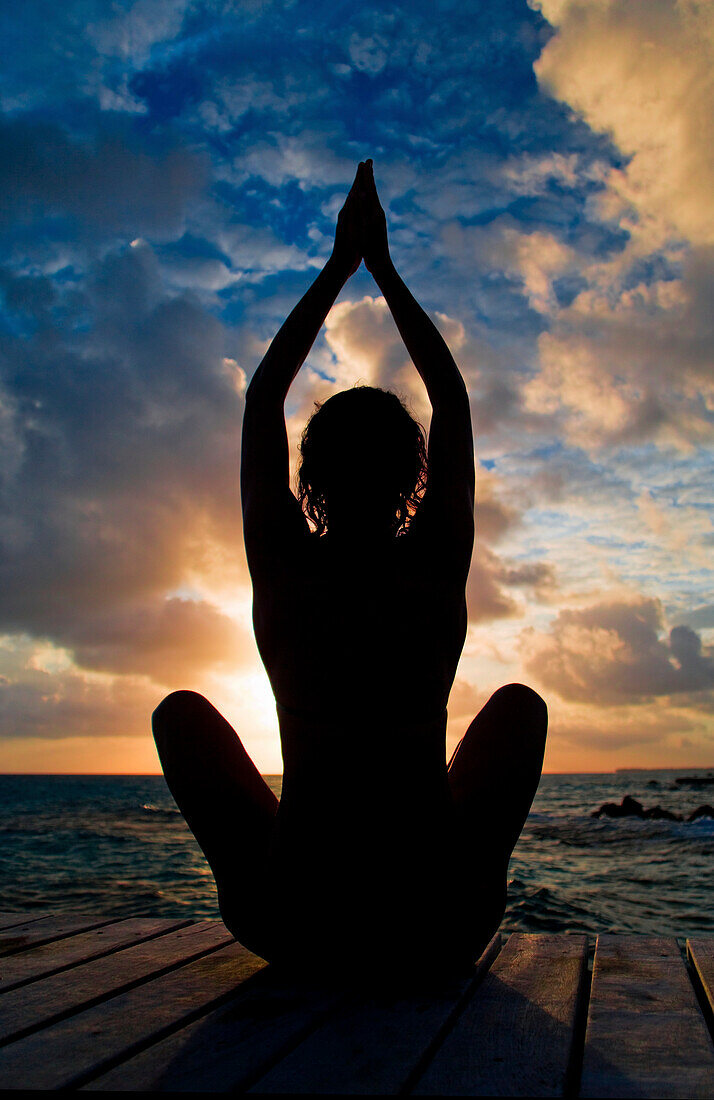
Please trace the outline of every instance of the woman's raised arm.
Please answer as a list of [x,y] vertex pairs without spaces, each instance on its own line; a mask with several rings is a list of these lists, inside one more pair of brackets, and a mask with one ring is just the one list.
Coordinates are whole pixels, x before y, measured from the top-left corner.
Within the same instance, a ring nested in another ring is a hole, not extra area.
[[364,261],[382,292],[409,354],[425,385],[433,411],[429,434],[427,494],[431,508],[435,505],[442,519],[454,518],[462,526],[465,537],[473,539],[474,475],[473,438],[468,394],[461,374],[443,337],[401,279],[392,261],[388,244],[386,219],[376,191],[371,159],[358,169],[357,181]]
[[355,183],[338,217],[333,251],[325,266],[279,330],[254,374],[246,393],[242,437],[241,470],[241,491],[246,544],[294,525],[306,526],[301,509],[289,486],[289,449],[284,414],[284,403],[290,386],[305,360],[328,313],[344,284],[359,266],[361,255],[355,207]]

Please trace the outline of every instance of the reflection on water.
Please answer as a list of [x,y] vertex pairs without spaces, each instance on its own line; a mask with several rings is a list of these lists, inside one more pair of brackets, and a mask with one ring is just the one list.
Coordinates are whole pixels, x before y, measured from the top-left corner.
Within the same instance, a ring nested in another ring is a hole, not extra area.
[[[714,789],[674,783],[677,776],[703,774],[688,770],[543,777],[534,806],[512,860],[509,873],[509,904],[503,927],[505,931],[609,931],[684,935],[714,931],[711,903],[714,884],[714,820],[705,817],[691,824],[653,820],[592,818],[591,813],[606,801],[619,801],[628,792],[648,807],[656,804],[685,816],[703,802],[714,800]],[[52,908],[118,916],[152,915],[200,918],[218,916],[214,883],[206,862],[173,802],[162,776],[0,776],[0,876],[3,910],[18,911]],[[279,794],[281,777],[269,777],[270,786]]]

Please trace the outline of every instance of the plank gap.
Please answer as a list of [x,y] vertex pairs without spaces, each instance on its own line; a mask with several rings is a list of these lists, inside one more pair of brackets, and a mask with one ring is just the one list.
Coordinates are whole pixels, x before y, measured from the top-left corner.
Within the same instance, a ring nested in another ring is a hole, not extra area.
[[500,933],[496,933],[479,961],[481,963],[472,981],[458,1000],[448,1018],[437,1032],[399,1091],[399,1095],[409,1095],[438,1050],[454,1027],[459,1017],[469,1002],[476,994],[502,949],[504,944]]
[[[121,918],[116,917],[92,919],[89,924],[54,933],[48,928],[47,935],[43,938],[39,938],[30,943],[25,942],[14,946],[11,941],[3,944],[0,937],[0,958],[7,958],[46,944],[60,941],[82,932],[91,931],[118,922]],[[43,920],[51,920],[48,916],[37,918],[31,918],[27,923],[39,923]],[[2,936],[7,932],[13,932],[15,928],[25,925],[17,925],[10,928],[2,929]],[[57,914],[59,920],[64,916],[70,918],[73,914]],[[55,919],[53,914],[51,919]]]
[[44,910],[40,910],[36,914],[32,915],[28,913],[12,913],[4,912],[0,913],[0,931],[7,931],[20,924],[29,924],[33,922],[53,915],[50,911]]
[[687,940],[686,947],[683,954],[686,969],[689,976],[703,1017],[714,1043],[714,1014],[708,994],[699,971],[691,954],[689,941]]
[[565,1073],[563,1095],[567,1098],[575,1098],[579,1096],[589,1008],[592,985],[592,977],[595,946],[588,936],[588,952],[583,964],[577,998],[570,1055]]
[[304,1042],[320,1028],[332,1014],[338,1011],[347,1002],[349,993],[336,993],[331,1000],[327,999],[330,994],[326,994],[326,1002],[323,1008],[313,1016],[301,1031],[285,1042],[283,1046],[274,1050],[268,1060],[253,1072],[244,1076],[234,1090],[243,1093],[251,1092],[255,1085],[269,1073],[271,1069],[290,1056]]

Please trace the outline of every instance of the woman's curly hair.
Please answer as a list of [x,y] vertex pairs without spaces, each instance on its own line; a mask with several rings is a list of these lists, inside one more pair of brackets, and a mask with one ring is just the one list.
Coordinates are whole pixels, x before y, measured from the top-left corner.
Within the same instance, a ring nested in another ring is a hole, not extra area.
[[301,461],[298,473],[298,498],[317,535],[323,535],[328,528],[330,485],[339,485],[344,492],[358,493],[361,488],[377,493],[393,507],[392,534],[399,535],[406,531],[426,487],[427,461],[424,429],[411,415],[395,393],[378,388],[361,385],[334,395],[316,407],[303,432],[300,447]]

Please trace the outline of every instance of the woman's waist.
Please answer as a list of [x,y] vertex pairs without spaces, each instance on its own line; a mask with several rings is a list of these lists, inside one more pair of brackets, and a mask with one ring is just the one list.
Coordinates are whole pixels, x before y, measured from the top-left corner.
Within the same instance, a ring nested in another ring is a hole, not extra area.
[[[319,656],[307,646],[308,654],[281,653],[266,665],[279,712],[321,727],[366,724],[388,724],[396,729],[410,727],[416,728],[431,726],[444,716],[456,669],[454,662],[443,657],[435,661],[422,654],[422,660],[402,655],[392,658],[380,658],[373,651],[371,659],[352,659],[343,650],[340,639],[336,639],[334,653]],[[335,652],[340,654],[339,663],[335,658]]]
[[315,715],[296,711],[277,704],[277,710],[285,771],[312,769],[322,770],[323,766],[335,768],[353,768],[359,773],[372,774],[375,769],[392,773],[411,763],[419,768],[437,768],[445,757],[446,711],[429,718],[381,713],[354,711],[348,713]]
[[416,781],[401,782],[383,772],[362,778],[353,770],[342,772],[336,770],[321,777],[286,772],[283,779],[283,792],[275,821],[275,851],[286,852],[301,865],[333,865],[343,859],[366,870],[386,862],[392,866],[412,860],[428,863],[430,856],[442,860],[455,839],[456,818],[447,779],[431,770]]
[[354,726],[341,717],[331,721],[323,717],[319,720],[279,707],[284,768],[282,795],[283,809],[300,807],[301,815],[309,805],[324,821],[327,814],[334,822],[346,816],[365,821],[427,813],[427,807],[442,806],[449,800],[445,745],[445,714],[428,721],[413,722],[407,725],[384,722],[357,722]]
[[409,739],[445,737],[447,714],[446,708],[438,706],[426,710],[406,710],[400,707],[391,707],[375,703],[365,705],[361,700],[348,703],[341,707],[327,707],[317,710],[285,705],[276,700],[276,708],[281,735],[285,734],[319,738],[333,738],[341,733],[360,734],[365,738],[378,731],[380,738]]

